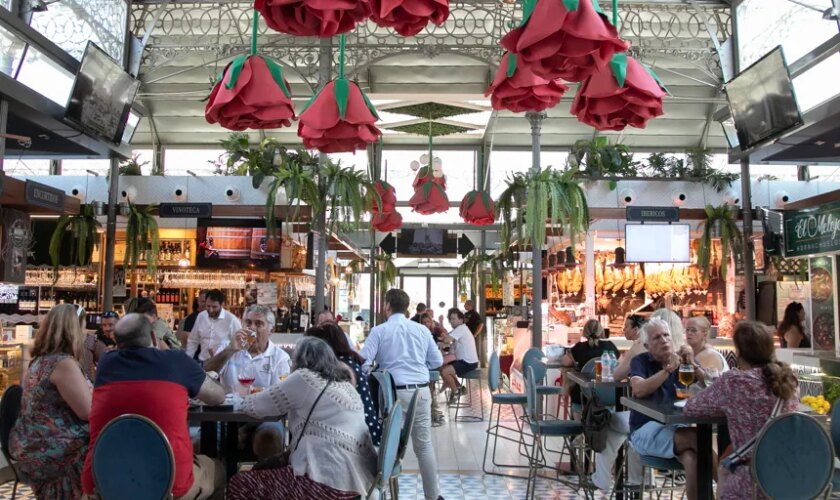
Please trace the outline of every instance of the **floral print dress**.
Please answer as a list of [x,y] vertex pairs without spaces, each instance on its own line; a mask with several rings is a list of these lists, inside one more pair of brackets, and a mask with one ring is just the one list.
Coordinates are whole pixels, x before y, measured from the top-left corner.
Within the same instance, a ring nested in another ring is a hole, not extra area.
[[17,467],[34,491],[38,499],[61,500],[74,500],[82,497],[81,474],[89,444],[89,424],[79,419],[60,395],[57,388],[49,379],[57,363],[70,356],[66,354],[58,353],[38,357],[32,361],[23,381],[23,394],[20,414],[11,434],[10,452],[17,461]]
[[[708,388],[688,400],[684,410],[685,414],[695,416],[718,416],[722,415],[726,417],[733,450],[737,449],[758,434],[770,417],[777,399],[767,386],[763,378],[761,367],[743,371],[735,369],[726,372]],[[740,466],[718,486],[718,498],[723,500],[753,499],[753,484],[749,463]],[[798,408],[798,395],[783,404],[782,414],[794,411]]]

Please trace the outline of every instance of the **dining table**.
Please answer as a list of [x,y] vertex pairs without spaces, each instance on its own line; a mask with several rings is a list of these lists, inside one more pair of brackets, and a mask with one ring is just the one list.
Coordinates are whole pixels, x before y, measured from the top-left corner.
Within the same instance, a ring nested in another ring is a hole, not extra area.
[[695,426],[697,430],[697,498],[701,500],[711,500],[715,499],[713,484],[713,474],[714,470],[712,438],[715,428],[717,429],[717,444],[718,450],[724,450],[729,444],[729,437],[726,416],[709,416],[699,417],[686,415],[681,406],[675,406],[675,401],[658,402],[630,397],[622,397],[621,402],[624,407],[632,411],[638,412],[656,421],[666,425],[674,425]]

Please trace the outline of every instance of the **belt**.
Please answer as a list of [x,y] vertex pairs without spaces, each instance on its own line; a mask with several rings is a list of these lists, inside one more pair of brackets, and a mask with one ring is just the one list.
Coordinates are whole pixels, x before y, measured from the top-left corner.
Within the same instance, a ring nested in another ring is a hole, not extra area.
[[395,386],[396,391],[397,390],[414,389],[424,388],[422,387],[428,387],[428,383],[424,383],[426,384],[419,384],[399,385]]

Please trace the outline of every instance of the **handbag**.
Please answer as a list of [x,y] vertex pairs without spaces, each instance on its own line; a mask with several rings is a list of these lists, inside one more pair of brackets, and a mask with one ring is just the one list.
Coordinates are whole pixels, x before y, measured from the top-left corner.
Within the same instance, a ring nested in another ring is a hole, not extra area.
[[297,448],[304,434],[311,416],[319,401],[329,386],[333,382],[329,380],[318,396],[310,409],[300,433],[292,450],[287,449],[279,454],[259,462],[252,467],[252,470],[260,470],[280,468],[285,467],[290,465],[290,456]]
[[[758,435],[754,436],[744,444],[721,460],[720,465],[731,473],[734,473],[739,466],[746,464],[749,460],[749,455],[754,447]],[[773,409],[768,420],[771,421],[782,412],[784,402],[781,398],[777,398]]]
[[593,392],[591,396],[586,402],[582,411],[582,419],[584,431],[584,436],[589,447],[596,452],[602,452],[606,447],[608,432],[612,414],[606,406],[602,405],[598,399],[597,394]]

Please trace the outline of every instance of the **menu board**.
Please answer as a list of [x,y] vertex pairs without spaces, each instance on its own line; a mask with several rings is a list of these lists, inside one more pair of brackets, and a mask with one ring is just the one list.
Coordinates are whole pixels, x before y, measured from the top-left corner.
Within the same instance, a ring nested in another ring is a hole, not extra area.
[[815,350],[829,350],[834,351],[837,344],[836,338],[837,332],[835,313],[835,303],[837,292],[836,274],[834,269],[836,257],[832,256],[809,258],[809,269],[811,296],[811,313],[813,346]]

